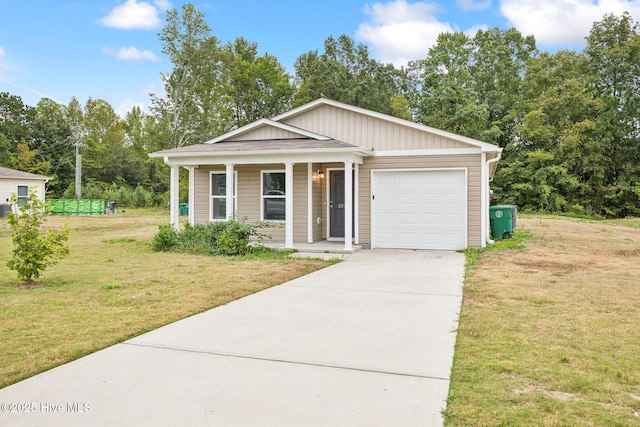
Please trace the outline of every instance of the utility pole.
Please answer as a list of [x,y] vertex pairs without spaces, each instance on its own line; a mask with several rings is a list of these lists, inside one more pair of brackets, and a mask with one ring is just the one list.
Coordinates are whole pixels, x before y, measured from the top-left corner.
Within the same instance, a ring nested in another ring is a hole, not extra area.
[[82,156],[80,153],[80,148],[86,146],[86,144],[82,143],[83,137],[82,132],[78,126],[74,130],[74,137],[75,141],[73,145],[75,146],[76,150],[75,180],[75,190],[76,200],[81,200],[81,188],[82,166]]

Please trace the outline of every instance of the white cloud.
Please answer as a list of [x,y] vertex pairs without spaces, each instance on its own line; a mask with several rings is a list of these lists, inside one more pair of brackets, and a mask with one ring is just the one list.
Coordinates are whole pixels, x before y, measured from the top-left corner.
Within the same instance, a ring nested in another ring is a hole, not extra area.
[[490,0],[456,0],[456,7],[464,11],[483,10],[487,9],[491,7],[492,1]]
[[435,44],[440,33],[447,32],[452,32],[456,30],[448,23],[438,21],[433,14],[439,9],[434,3],[418,2],[409,4],[406,0],[396,0],[391,2],[367,4],[364,9],[364,13],[369,17],[369,22],[361,23],[356,33],[357,38],[371,44],[376,50],[378,59],[386,63],[392,63],[396,66],[405,66],[408,61],[425,57],[429,48]]
[[121,118],[125,118],[128,113],[136,106],[140,107],[142,110],[146,112],[146,109],[144,104],[131,98],[126,98],[118,103],[114,110]]
[[602,20],[604,14],[614,14],[619,16],[627,10],[636,21],[640,16],[640,0],[501,0],[500,12],[524,35],[534,35],[537,42],[546,45],[583,44],[594,22]]
[[154,0],[154,4],[156,5],[158,9],[164,11],[169,10],[172,6],[169,0]]
[[[123,29],[143,29],[148,30],[160,27],[162,23],[158,15],[158,8],[149,3],[144,1],[138,2],[135,0],[128,0],[124,3],[117,6],[105,17],[97,21],[105,26]],[[169,4],[167,1],[162,0],[155,3],[165,6]]]
[[127,61],[134,61],[138,62],[149,61],[155,61],[159,58],[151,51],[147,50],[140,50],[135,47],[131,46],[132,47],[122,47],[117,51],[111,48],[106,47],[102,50],[106,54],[111,55],[120,60]]
[[0,60],[2,59],[6,56],[6,52],[1,46],[0,48]]

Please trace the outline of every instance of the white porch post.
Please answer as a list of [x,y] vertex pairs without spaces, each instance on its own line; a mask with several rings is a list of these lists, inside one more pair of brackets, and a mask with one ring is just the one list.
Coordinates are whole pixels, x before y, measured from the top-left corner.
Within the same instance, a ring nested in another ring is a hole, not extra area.
[[233,219],[235,216],[234,193],[235,191],[234,186],[235,182],[234,177],[234,164],[232,163],[225,164],[226,168],[226,213],[227,219]]
[[189,224],[193,226],[195,223],[194,207],[195,205],[195,168],[196,167],[192,166],[188,168],[189,172],[189,184],[188,207],[188,218]]
[[307,165],[307,222],[307,232],[308,236],[307,239],[308,243],[313,243],[313,186],[313,164],[309,162]]
[[489,187],[488,170],[486,162],[486,153],[482,151],[481,156],[481,178],[482,182],[481,201],[481,208],[482,212],[481,219],[481,246],[482,248],[486,247],[486,241],[488,237],[488,227],[489,205]]
[[353,162],[347,159],[344,163],[344,177],[345,189],[344,193],[345,199],[345,210],[344,208],[345,222],[344,232],[345,240],[345,251],[349,251],[353,248],[352,244],[353,226],[353,179],[352,168]]
[[358,221],[359,215],[359,164],[355,162],[354,167],[354,173],[355,179],[353,187],[354,189],[354,195],[353,199],[355,200],[354,207],[354,213],[355,223],[353,224],[354,234],[354,242],[357,246],[359,243],[359,219]]
[[294,248],[293,241],[293,181],[293,167],[294,163],[290,162],[285,163],[285,248]]
[[170,168],[170,224],[173,229],[177,231],[179,228],[179,166],[169,164]]

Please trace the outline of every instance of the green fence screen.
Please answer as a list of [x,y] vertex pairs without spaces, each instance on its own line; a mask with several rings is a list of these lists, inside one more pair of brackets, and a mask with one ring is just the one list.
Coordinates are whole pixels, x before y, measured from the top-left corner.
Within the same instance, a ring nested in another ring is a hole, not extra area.
[[46,200],[46,205],[50,214],[55,215],[104,215],[106,212],[106,202],[103,200],[84,200],[62,199],[54,199],[52,200]]

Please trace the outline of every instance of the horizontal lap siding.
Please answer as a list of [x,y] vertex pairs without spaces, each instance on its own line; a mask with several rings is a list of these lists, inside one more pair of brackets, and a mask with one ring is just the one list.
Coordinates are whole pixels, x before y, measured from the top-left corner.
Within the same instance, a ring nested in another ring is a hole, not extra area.
[[370,220],[371,202],[371,170],[412,168],[417,169],[442,168],[467,168],[467,181],[468,185],[467,196],[467,246],[476,247],[481,246],[481,218],[483,214],[481,204],[481,159],[479,155],[439,156],[387,157],[367,158],[360,168],[359,178],[360,190],[359,198],[360,208],[360,242],[367,245],[371,245],[371,224]]
[[336,107],[324,105],[314,109],[289,118],[284,121],[288,124],[305,129],[365,148],[371,148],[378,151],[401,150],[444,149],[457,148],[470,148],[468,144],[438,135],[419,130],[393,122],[372,117]]

